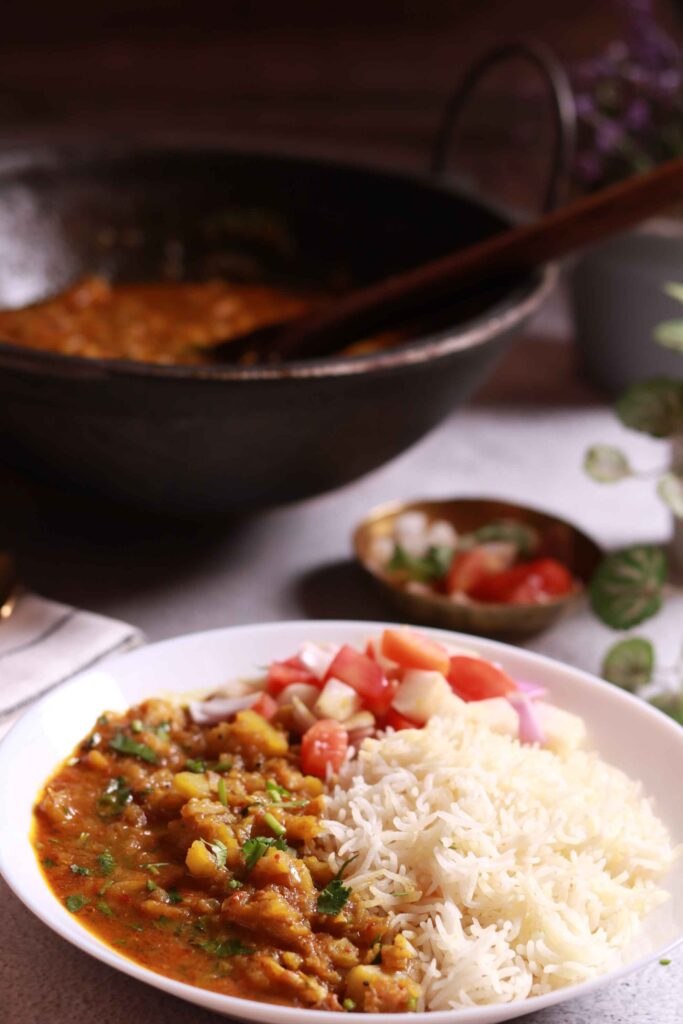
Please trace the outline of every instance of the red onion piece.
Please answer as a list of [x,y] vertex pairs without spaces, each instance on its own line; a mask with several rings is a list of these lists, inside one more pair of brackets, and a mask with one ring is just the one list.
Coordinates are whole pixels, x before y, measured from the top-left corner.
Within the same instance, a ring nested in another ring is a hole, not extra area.
[[519,690],[526,696],[532,699],[539,698],[544,698],[547,694],[547,689],[544,687],[536,683],[531,683],[519,680],[515,680],[515,683]]
[[203,726],[216,724],[225,721],[237,712],[251,707],[261,695],[258,691],[254,693],[233,698],[227,697],[214,697],[204,701],[191,701],[188,706],[191,717],[196,724]]
[[545,745],[546,739],[532,700],[526,695],[511,695],[507,698],[519,716],[519,738],[521,743]]

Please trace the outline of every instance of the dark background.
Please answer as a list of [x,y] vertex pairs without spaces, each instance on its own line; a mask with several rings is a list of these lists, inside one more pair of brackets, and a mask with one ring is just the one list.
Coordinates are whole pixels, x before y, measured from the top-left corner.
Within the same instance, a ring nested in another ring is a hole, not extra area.
[[[611,0],[382,0],[277,0],[204,2],[197,0],[53,0],[3,3],[0,48],[0,141],[85,131],[119,137],[132,132],[184,134],[354,156],[420,167],[446,97],[465,66],[492,43],[521,33],[542,38],[565,60],[572,61],[598,52],[620,31],[620,4]],[[680,25],[674,0],[661,0],[655,5],[666,26]]]

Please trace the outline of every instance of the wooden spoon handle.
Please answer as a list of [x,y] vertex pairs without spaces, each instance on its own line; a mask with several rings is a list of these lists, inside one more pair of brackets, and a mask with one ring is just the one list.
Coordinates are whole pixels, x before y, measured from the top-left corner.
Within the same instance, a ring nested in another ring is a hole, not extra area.
[[353,292],[284,328],[269,347],[269,353],[279,358],[305,358],[329,354],[341,344],[436,301],[449,298],[462,289],[491,282],[508,275],[524,273],[594,242],[625,230],[683,199],[683,157],[668,162],[645,174],[637,176],[563,206],[534,222],[516,227],[426,264]]

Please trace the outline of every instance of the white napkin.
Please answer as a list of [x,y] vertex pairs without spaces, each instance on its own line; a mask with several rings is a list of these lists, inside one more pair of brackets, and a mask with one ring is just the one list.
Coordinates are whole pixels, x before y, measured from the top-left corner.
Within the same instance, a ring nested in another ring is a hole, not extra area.
[[20,593],[11,617],[0,621],[0,737],[30,702],[61,682],[113,653],[135,646],[143,641],[143,634],[131,625],[42,598],[31,593]]

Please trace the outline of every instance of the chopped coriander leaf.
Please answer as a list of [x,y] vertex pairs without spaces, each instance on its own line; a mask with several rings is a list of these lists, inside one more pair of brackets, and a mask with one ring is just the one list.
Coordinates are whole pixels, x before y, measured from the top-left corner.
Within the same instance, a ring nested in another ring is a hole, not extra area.
[[97,722],[98,725],[104,725],[108,724],[109,719],[107,714],[103,714],[98,717]]
[[129,803],[132,799],[132,793],[130,788],[123,777],[118,777],[109,780],[105,788],[98,799],[97,804],[98,814],[104,818],[113,817],[119,815],[122,811],[125,805]]
[[153,729],[154,733],[160,738],[167,738],[170,732],[171,724],[170,722],[163,722],[157,726]]
[[106,916],[114,916],[114,913],[110,906],[103,900],[99,900],[95,905],[98,910]]
[[382,949],[381,943],[374,957],[371,961],[372,965],[381,965],[382,961]]
[[146,888],[150,891],[154,891],[158,889],[158,885],[151,879],[146,879]]
[[355,1000],[348,998],[343,1000],[342,1006],[344,1010],[350,1011],[354,1010],[356,1006]]
[[138,733],[142,732],[144,727],[142,721],[139,719],[135,719],[131,721],[131,731],[134,733]]
[[65,903],[66,907],[71,913],[76,914],[80,912],[89,902],[89,899],[85,896],[81,894],[72,894],[66,898]]
[[218,867],[224,867],[226,863],[227,853],[227,846],[219,840],[212,842],[202,839],[202,841],[207,849],[212,853]]
[[72,863],[70,867],[71,872],[77,875],[88,876],[92,874],[91,870],[87,867],[82,866]]
[[242,850],[248,870],[251,870],[260,859],[266,852],[268,848],[273,847],[279,850],[286,851],[288,846],[282,837],[275,838],[263,837],[259,836],[248,839],[243,845]]
[[167,890],[167,902],[174,904],[178,904],[183,902],[183,898],[176,888],[174,887]]
[[103,896],[114,883],[113,878],[105,882],[98,892],[98,896]]
[[285,835],[286,829],[284,825],[271,813],[266,813],[263,818],[264,822],[276,835],[281,836]]
[[232,878],[228,883],[228,888],[235,890],[243,887],[244,883],[237,879]]
[[283,797],[290,797],[293,795],[287,789],[279,785],[272,779],[268,779],[265,784],[265,789],[271,797],[274,802],[281,803]]
[[208,769],[205,761],[201,759],[188,759],[185,763],[185,769],[193,773],[202,774]]
[[672,963],[671,959],[665,958],[667,959],[662,959],[659,961],[660,965],[664,966],[668,966]]
[[317,908],[318,913],[336,915],[343,909],[351,893],[351,889],[342,883],[343,874],[346,869],[358,856],[357,854],[344,861],[336,875],[318,895]]
[[443,578],[448,572],[454,556],[454,551],[453,547],[437,546],[430,547],[425,556],[417,557],[409,554],[397,543],[392,557],[385,567],[387,571],[393,573],[400,573],[415,581],[428,582]]
[[217,794],[220,802],[223,806],[227,807],[227,796],[225,780],[222,778],[220,778],[217,785]]
[[147,744],[135,740],[131,737],[119,731],[109,743],[109,747],[116,752],[126,755],[134,756],[149,763],[157,763],[157,756],[154,750]]
[[249,955],[255,951],[251,948],[246,946],[236,939],[230,939],[225,941],[211,940],[197,944],[203,949],[210,954],[219,957],[226,957],[238,955]]
[[109,876],[114,871],[116,864],[114,857],[108,849],[99,854],[97,860],[101,876]]
[[49,869],[57,866],[57,862],[51,858],[47,857],[42,862],[43,866]]
[[139,924],[130,922],[126,922],[126,927],[136,932],[142,932],[145,927]]
[[229,772],[233,767],[232,762],[224,761],[218,761],[207,765],[208,768],[219,773],[225,772]]
[[169,862],[157,862],[155,863],[149,863],[142,865],[145,869],[149,871],[153,874],[158,875],[159,873],[159,868],[169,866]]
[[117,945],[118,946],[123,946],[127,945],[128,941],[126,938],[119,938],[114,940],[113,939],[113,944]]

